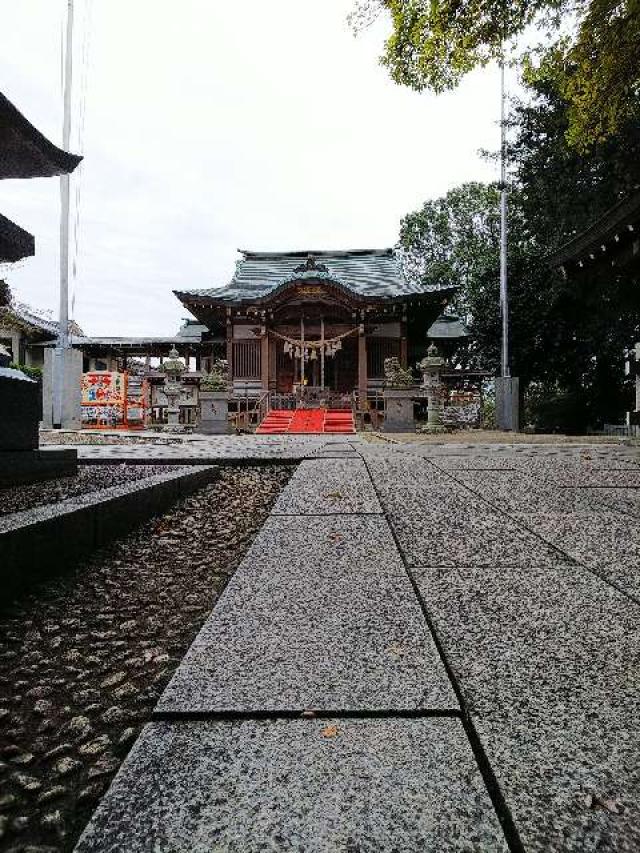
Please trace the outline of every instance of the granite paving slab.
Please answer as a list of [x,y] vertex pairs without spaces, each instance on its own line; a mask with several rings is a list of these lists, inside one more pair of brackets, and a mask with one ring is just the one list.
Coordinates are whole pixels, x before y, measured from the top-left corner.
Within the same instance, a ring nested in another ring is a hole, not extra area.
[[408,566],[454,567],[459,566],[481,566],[495,568],[510,566],[552,565],[558,562],[571,562],[550,545],[503,514],[490,511],[476,513],[469,507],[466,514],[463,501],[455,512],[433,512],[429,515],[390,512],[388,516]]
[[464,484],[475,493],[507,513],[542,513],[547,512],[562,513],[597,511],[602,504],[601,496],[592,489],[553,486],[547,485],[533,473],[481,471],[457,471],[454,476],[458,482]]
[[537,473],[537,479],[545,483],[552,478],[554,487],[562,486],[586,488],[612,488],[616,489],[623,488],[640,489],[640,471],[633,470],[632,466],[627,465],[624,469],[616,468],[601,468],[590,466],[582,465],[578,466],[563,466],[551,471],[545,476],[544,472]]
[[623,469],[635,470],[640,463],[640,455],[632,448],[625,449],[615,446],[573,445],[569,446],[553,445],[444,445],[438,448],[430,444],[419,445],[413,444],[397,448],[405,452],[418,454],[430,459],[441,468],[451,470],[465,470],[506,469],[527,470],[528,466],[554,464],[572,466],[588,466],[592,468]]
[[428,447],[402,447],[403,454],[416,456],[427,459],[440,469],[445,471],[450,470],[515,470],[519,468],[521,463],[509,455],[499,454],[483,455],[460,452],[456,454],[432,453]]
[[587,851],[637,851],[640,847],[640,730],[637,723],[640,712],[640,606],[583,568],[543,567],[532,565],[525,570],[505,568],[497,572],[476,568],[413,571],[447,658],[471,712],[489,760],[527,851]]
[[459,719],[431,719],[407,720],[339,719],[224,722],[154,723],[147,726],[76,847],[77,853],[147,853],[152,850],[179,853],[302,851],[306,853],[358,853],[450,851],[506,853],[507,848]]
[[354,453],[351,459],[336,459],[330,458],[304,461],[299,465],[289,483],[279,497],[273,510],[274,514],[302,514],[381,513],[382,511],[364,463],[360,457]]
[[[587,490],[592,496],[606,510],[629,514],[631,516],[640,517],[640,489],[636,488],[593,488]],[[634,523],[631,518],[628,523]]]
[[362,451],[362,455],[366,463],[372,478],[379,491],[386,493],[390,490],[403,486],[411,486],[415,488],[422,488],[438,486],[456,486],[447,473],[440,470],[428,461],[420,457],[407,454],[393,453],[382,454]]
[[386,512],[395,517],[420,518],[427,524],[436,523],[441,519],[469,515],[477,515],[496,514],[496,510],[481,496],[452,480],[438,485],[402,483],[392,478],[373,478],[379,493],[381,502]]
[[268,520],[163,694],[157,707],[158,712],[239,712],[273,710],[430,709],[455,709],[458,705],[385,519],[377,516],[335,516],[313,517],[273,516]]
[[616,584],[624,591],[640,599],[640,528],[627,516],[620,513],[605,512],[601,513],[524,514],[513,516],[514,520],[536,533],[584,565],[597,571],[600,575]]

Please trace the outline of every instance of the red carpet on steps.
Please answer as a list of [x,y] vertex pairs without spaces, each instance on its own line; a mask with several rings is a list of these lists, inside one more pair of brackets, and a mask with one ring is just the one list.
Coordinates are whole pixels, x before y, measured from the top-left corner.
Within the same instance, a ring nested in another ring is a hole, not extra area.
[[315,434],[331,433],[344,434],[354,434],[355,430],[352,412],[347,411],[319,408],[315,409],[281,410],[271,410],[255,432],[259,434],[302,434],[306,433]]

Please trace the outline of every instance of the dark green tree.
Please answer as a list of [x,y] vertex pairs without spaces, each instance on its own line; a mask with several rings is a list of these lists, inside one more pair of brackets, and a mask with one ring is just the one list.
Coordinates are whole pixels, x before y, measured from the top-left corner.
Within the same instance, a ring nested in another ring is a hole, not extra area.
[[[513,170],[510,204],[508,253],[512,368],[529,394],[531,418],[542,428],[580,431],[619,419],[630,406],[629,388],[624,379],[624,349],[639,337],[640,284],[626,271],[567,281],[546,262],[551,251],[580,231],[640,182],[640,119],[633,117],[626,121],[618,133],[581,155],[566,142],[569,105],[548,80],[537,80],[532,86],[530,101],[513,105],[509,149]],[[468,355],[473,366],[497,369],[500,344],[498,186],[470,183],[453,189],[442,198],[426,202],[421,209],[407,215],[401,223],[400,240],[408,275],[430,282],[460,285],[456,306],[467,316],[475,338]]]
[[[434,284],[460,286],[454,306],[466,319],[473,331],[473,341],[468,352],[469,366],[490,370],[497,369],[500,357],[501,324],[499,306],[499,189],[497,185],[471,182],[449,191],[444,197],[426,202],[421,209],[407,215],[401,222],[400,241],[405,269],[410,278]],[[554,278],[539,259],[522,215],[520,193],[512,193],[508,261],[510,272],[511,335],[514,340],[512,367],[525,385],[539,372],[546,350],[545,332],[550,304],[550,294]]]

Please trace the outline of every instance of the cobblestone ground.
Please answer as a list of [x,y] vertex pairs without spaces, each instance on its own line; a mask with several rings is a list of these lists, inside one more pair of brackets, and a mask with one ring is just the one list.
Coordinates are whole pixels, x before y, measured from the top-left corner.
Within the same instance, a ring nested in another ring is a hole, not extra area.
[[222,469],[220,480],[178,504],[171,513],[147,523],[135,533],[97,552],[94,558],[58,579],[45,583],[0,614],[0,851],[15,853],[60,853],[71,850],[100,798],[111,781],[170,678],[293,470],[284,466]]
[[52,503],[152,476],[171,470],[175,466],[159,465],[136,465],[119,463],[108,465],[79,465],[77,475],[58,478],[29,485],[0,489],[0,516]]

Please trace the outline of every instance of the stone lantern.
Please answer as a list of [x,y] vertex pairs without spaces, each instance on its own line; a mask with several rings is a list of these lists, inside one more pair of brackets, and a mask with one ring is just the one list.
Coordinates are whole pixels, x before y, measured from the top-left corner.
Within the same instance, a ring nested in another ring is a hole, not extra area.
[[186,370],[186,366],[179,358],[179,354],[176,348],[172,347],[169,353],[169,357],[165,360],[163,365],[165,374],[164,390],[167,400],[167,424],[170,426],[179,426],[179,409],[178,402],[182,389],[181,380],[181,375]]
[[427,356],[420,361],[417,366],[423,375],[422,390],[426,392],[428,405],[428,420],[424,431],[431,432],[444,432],[445,429],[442,424],[441,417],[440,402],[439,402],[442,386],[440,378],[441,371],[445,364],[445,359],[440,355],[436,346],[432,342],[427,351]]

